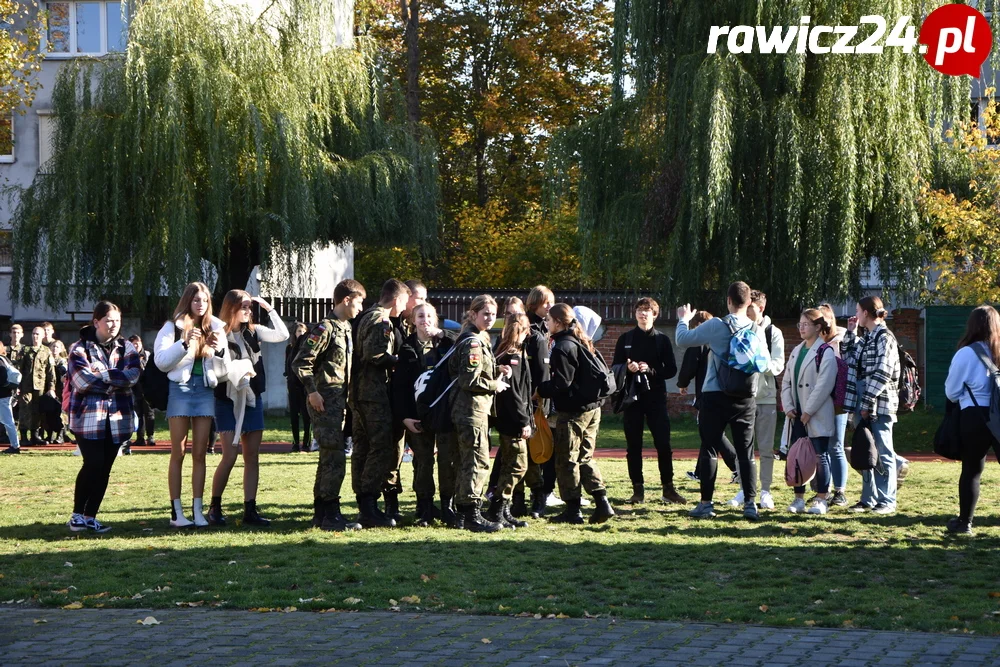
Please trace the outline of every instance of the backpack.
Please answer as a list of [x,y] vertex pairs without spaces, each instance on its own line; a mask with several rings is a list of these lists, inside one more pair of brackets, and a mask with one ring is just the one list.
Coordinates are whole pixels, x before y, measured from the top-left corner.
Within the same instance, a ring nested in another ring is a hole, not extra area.
[[754,323],[737,331],[730,318],[723,319],[731,333],[728,353],[722,356],[722,364],[717,367],[717,377],[722,393],[735,398],[751,398],[756,395],[759,379],[759,374],[769,367],[770,360],[757,345],[760,328]]
[[[161,370],[155,363],[155,350],[145,368],[140,379],[142,390],[143,398],[150,407],[163,411],[167,409],[169,390],[169,379],[167,373]],[[174,323],[174,342],[180,340],[182,332]]]
[[875,469],[878,465],[878,454],[874,436],[868,420],[862,419],[854,431],[850,455],[850,466],[860,472]]
[[[818,461],[815,449],[807,434],[796,439],[789,449],[785,466],[785,481],[788,486],[795,487],[805,486],[813,479],[817,471]],[[801,422],[797,422],[793,427],[797,434],[806,429],[800,427]]]
[[600,352],[595,349],[592,353],[582,342],[572,337],[579,347],[580,353],[577,357],[580,361],[579,367],[574,379],[574,390],[573,397],[585,403],[599,402],[612,396],[618,390],[614,374],[610,369]]
[[[990,380],[990,400],[986,420],[986,424],[995,439],[1000,440],[1000,370],[993,361],[987,349],[983,343],[979,343],[974,346],[977,355],[987,370]],[[971,391],[969,390],[970,397],[976,407],[980,407]]]
[[461,342],[476,335],[467,332],[456,341],[438,361],[432,369],[422,372],[414,382],[414,393],[417,416],[429,430],[435,433],[447,433],[453,430],[450,412],[450,403],[447,399],[453,386],[457,383],[457,378],[451,378],[446,362]]
[[[834,404],[835,414],[843,414],[846,398],[849,365],[841,358],[835,356],[837,371],[836,379],[834,387],[831,392]],[[829,344],[823,343],[817,351],[816,358],[816,367],[818,373],[825,349],[833,349]]]
[[22,379],[22,374],[11,362],[4,357],[0,357],[0,364],[3,372],[2,383],[3,388],[13,390],[18,388]]

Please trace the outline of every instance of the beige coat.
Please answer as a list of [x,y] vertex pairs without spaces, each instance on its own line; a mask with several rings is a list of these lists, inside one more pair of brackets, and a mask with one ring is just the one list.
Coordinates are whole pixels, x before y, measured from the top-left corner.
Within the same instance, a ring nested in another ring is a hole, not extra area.
[[822,339],[817,339],[811,348],[805,352],[806,356],[803,361],[798,379],[797,387],[793,387],[796,361],[804,346],[804,342],[795,347],[788,358],[781,388],[782,404],[785,410],[794,409],[796,405],[800,406],[802,414],[810,414],[811,419],[807,426],[809,437],[832,437],[835,432],[835,412],[832,394],[836,381],[837,371],[836,357],[832,350],[827,350],[823,355],[820,368],[817,373],[815,357],[817,351],[822,344]]

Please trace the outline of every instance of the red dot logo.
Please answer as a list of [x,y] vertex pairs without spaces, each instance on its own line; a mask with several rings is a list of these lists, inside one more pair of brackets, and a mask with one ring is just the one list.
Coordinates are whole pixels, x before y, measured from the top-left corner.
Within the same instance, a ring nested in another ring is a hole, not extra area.
[[981,67],[990,54],[993,41],[991,29],[988,21],[979,11],[967,5],[959,4],[949,4],[940,7],[928,15],[921,27],[919,38],[920,50],[927,62],[936,70],[942,73],[955,76],[967,74],[979,78]]

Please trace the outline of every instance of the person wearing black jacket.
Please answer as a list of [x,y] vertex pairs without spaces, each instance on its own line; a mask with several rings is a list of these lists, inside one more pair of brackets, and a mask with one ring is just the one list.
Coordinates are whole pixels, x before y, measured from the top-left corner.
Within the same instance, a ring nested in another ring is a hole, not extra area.
[[[550,368],[549,333],[544,318],[555,302],[554,293],[544,285],[537,285],[529,292],[525,305],[526,313],[531,325],[531,332],[525,344],[525,350],[531,376],[532,386],[537,389],[541,384],[549,379]],[[541,464],[536,464],[529,455],[527,479],[542,479],[541,487],[537,491],[532,488],[530,516],[536,519],[544,515],[547,502],[550,498],[555,501],[554,491],[556,483],[555,461],[554,457]],[[522,508],[524,504],[523,491],[516,491],[512,503],[512,514],[516,517],[523,516]],[[550,401],[542,399],[542,414],[548,416],[550,412]],[[537,401],[533,407],[538,407]]]
[[593,379],[586,377],[584,366],[594,354],[592,343],[575,318],[572,308],[565,303],[553,305],[546,317],[546,324],[553,341],[550,362],[550,378],[538,387],[539,396],[553,399],[557,420],[553,444],[560,495],[566,504],[565,510],[551,521],[558,523],[582,524],[583,518],[581,512],[581,488],[593,496],[595,507],[589,523],[604,523],[616,514],[607,499],[607,492],[599,469],[593,458],[601,415],[601,401],[586,398],[590,393],[586,384]]
[[[515,488],[524,479],[528,469],[528,440],[533,430],[533,416],[531,375],[527,362],[524,344],[530,333],[530,324],[525,314],[508,314],[496,353],[497,365],[510,367],[509,390],[498,394],[495,400],[495,427],[500,437],[500,453],[501,467],[496,491],[486,518],[515,527],[526,527],[527,523],[516,518],[511,513],[511,503]],[[541,482],[535,469],[536,479],[528,482],[529,488],[537,488]]]
[[670,338],[655,328],[654,323],[659,314],[659,305],[653,298],[643,297],[636,303],[635,312],[637,326],[621,335],[617,342],[612,367],[623,367],[627,382],[634,378],[637,383],[636,400],[623,408],[623,424],[627,447],[627,460],[629,475],[633,488],[633,495],[629,502],[634,504],[644,502],[644,485],[642,451],[644,426],[647,422],[657,454],[663,502],[683,504],[688,502],[676,491],[673,480],[672,452],[670,442],[670,425],[665,381],[676,376],[677,369]]
[[[291,336],[285,350],[285,369],[284,374],[286,381],[288,406],[292,435],[292,443],[291,452],[309,451],[311,442],[310,437],[311,419],[307,410],[305,388],[292,368],[292,364],[307,337],[309,329],[305,323],[296,322]],[[300,445],[300,416],[303,424],[302,440]]]
[[[434,308],[429,302],[416,305],[411,315],[414,330],[402,344],[392,379],[393,419],[402,423],[406,430],[406,439],[413,453],[413,489],[417,499],[417,525],[424,527],[431,525],[435,518],[440,518],[449,526],[456,527],[456,517],[453,504],[457,458],[457,447],[454,433],[435,433],[419,419],[416,406],[414,384],[422,373],[432,370],[454,344],[455,336],[438,328],[438,318]],[[435,444],[438,451],[438,477],[442,507],[439,512],[435,505],[434,462]]]

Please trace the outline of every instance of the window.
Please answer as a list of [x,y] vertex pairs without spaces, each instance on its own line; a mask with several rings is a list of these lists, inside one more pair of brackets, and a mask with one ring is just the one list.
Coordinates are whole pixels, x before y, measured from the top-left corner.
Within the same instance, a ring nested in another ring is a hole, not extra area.
[[12,232],[9,230],[0,230],[0,272],[4,269],[10,269],[12,266]]
[[0,118],[0,163],[14,163],[14,140],[13,127],[14,129],[13,115],[8,115]]
[[55,125],[55,118],[49,110],[38,110],[37,112],[39,119],[39,173],[48,173],[47,165],[53,153]]
[[124,51],[127,39],[128,3],[119,1],[46,2],[48,13],[44,48],[49,56],[64,57],[76,55],[101,55],[111,52]]

